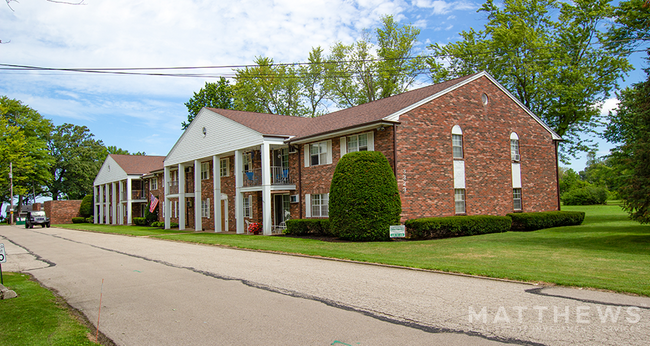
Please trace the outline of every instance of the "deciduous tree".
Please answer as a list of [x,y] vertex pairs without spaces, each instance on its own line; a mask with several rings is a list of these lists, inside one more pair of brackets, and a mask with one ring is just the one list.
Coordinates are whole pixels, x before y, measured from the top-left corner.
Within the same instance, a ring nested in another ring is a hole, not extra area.
[[233,93],[233,89],[229,81],[222,77],[216,83],[206,82],[204,87],[197,93],[196,91],[191,99],[187,102],[185,104],[188,110],[187,122],[183,121],[182,124],[182,129],[186,129],[199,112],[204,107],[208,107],[224,109],[233,109],[234,105]]

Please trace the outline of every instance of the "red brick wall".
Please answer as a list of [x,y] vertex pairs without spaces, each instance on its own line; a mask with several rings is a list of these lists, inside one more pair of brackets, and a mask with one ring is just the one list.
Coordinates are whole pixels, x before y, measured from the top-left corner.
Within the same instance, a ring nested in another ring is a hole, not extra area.
[[50,224],[72,224],[72,218],[82,216],[79,214],[79,210],[82,200],[59,200],[55,201],[53,200],[51,201],[44,201],[44,209],[47,215],[50,219]]
[[[397,129],[398,157],[398,183],[402,199],[402,220],[421,217],[455,215],[451,131],[453,125],[459,125],[463,132],[466,191],[466,210],[468,215],[504,215],[513,211],[511,160],[510,155],[510,133],[518,133],[520,147],[523,212],[558,210],[557,197],[555,145],[550,134],[485,77],[484,77],[400,116],[401,125]],[[481,100],[482,92],[489,96],[489,103],[484,106]]]

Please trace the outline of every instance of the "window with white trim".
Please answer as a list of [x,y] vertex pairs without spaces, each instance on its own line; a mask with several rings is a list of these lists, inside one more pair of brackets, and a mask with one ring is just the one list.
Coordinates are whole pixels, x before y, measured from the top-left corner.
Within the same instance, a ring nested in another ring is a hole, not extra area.
[[463,151],[463,134],[461,129],[460,126],[456,125],[452,128],[452,142],[453,158],[456,159],[463,159],[464,156]]
[[519,139],[517,134],[513,132],[510,137],[510,142],[511,160],[514,161],[520,161],[519,146]]
[[174,218],[178,218],[178,200],[175,200],[174,203]]
[[155,175],[151,180],[150,178],[150,190],[156,190],[158,189],[157,178]]
[[244,172],[247,172],[252,171],[252,154],[251,152],[247,152],[242,155],[242,165]]
[[522,193],[521,188],[514,188],[513,191],[513,204],[514,208],[513,209],[517,211],[521,211],[522,209]]
[[368,151],[368,135],[369,134],[365,133],[363,134],[355,135],[347,137],[347,152],[366,151]]
[[310,150],[310,166],[318,165],[322,165],[327,163],[328,146],[326,141],[315,143],[309,146]]
[[252,216],[252,196],[248,196],[243,198],[243,216],[246,217],[251,218]]
[[205,218],[210,218],[210,199],[208,198],[205,200],[201,200],[201,216]]
[[464,214],[466,213],[465,194],[465,189],[455,189],[455,194],[454,192],[455,200],[455,213],[458,214]]
[[200,174],[201,180],[205,180],[209,178],[209,170],[210,172],[209,166],[210,162],[201,162],[201,170]]
[[311,217],[328,217],[329,201],[329,194],[311,194]]
[[220,177],[226,177],[230,175],[229,168],[230,168],[229,159],[230,158],[223,158],[221,159],[220,160]]

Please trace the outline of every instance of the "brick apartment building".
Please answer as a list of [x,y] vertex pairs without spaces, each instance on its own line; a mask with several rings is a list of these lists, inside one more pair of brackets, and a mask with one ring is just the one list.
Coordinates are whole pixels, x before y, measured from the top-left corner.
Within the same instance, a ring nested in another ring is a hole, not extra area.
[[207,108],[202,109],[165,158],[163,167],[140,173],[141,181],[156,180],[154,192],[163,204],[161,216],[168,229],[173,221],[182,229],[246,232],[247,222],[262,222],[264,235],[281,230],[289,218],[319,218],[328,216],[329,187],[336,164],[344,153],[362,150],[382,151],[392,166],[399,186],[402,204],[402,220],[423,217],[460,215],[504,215],[511,212],[559,210],[557,144],[562,139],[486,72],[480,73],[414,90],[398,95],[314,118],[306,118]]

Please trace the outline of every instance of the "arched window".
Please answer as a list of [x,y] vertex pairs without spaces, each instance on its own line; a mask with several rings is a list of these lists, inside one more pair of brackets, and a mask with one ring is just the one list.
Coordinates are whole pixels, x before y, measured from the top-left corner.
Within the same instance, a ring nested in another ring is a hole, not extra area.
[[462,159],[463,157],[463,134],[461,129],[460,126],[456,125],[452,128],[452,138],[453,158],[456,159]]
[[514,132],[510,134],[510,142],[511,160],[514,161],[519,162],[520,160],[519,147],[519,139],[518,135]]

